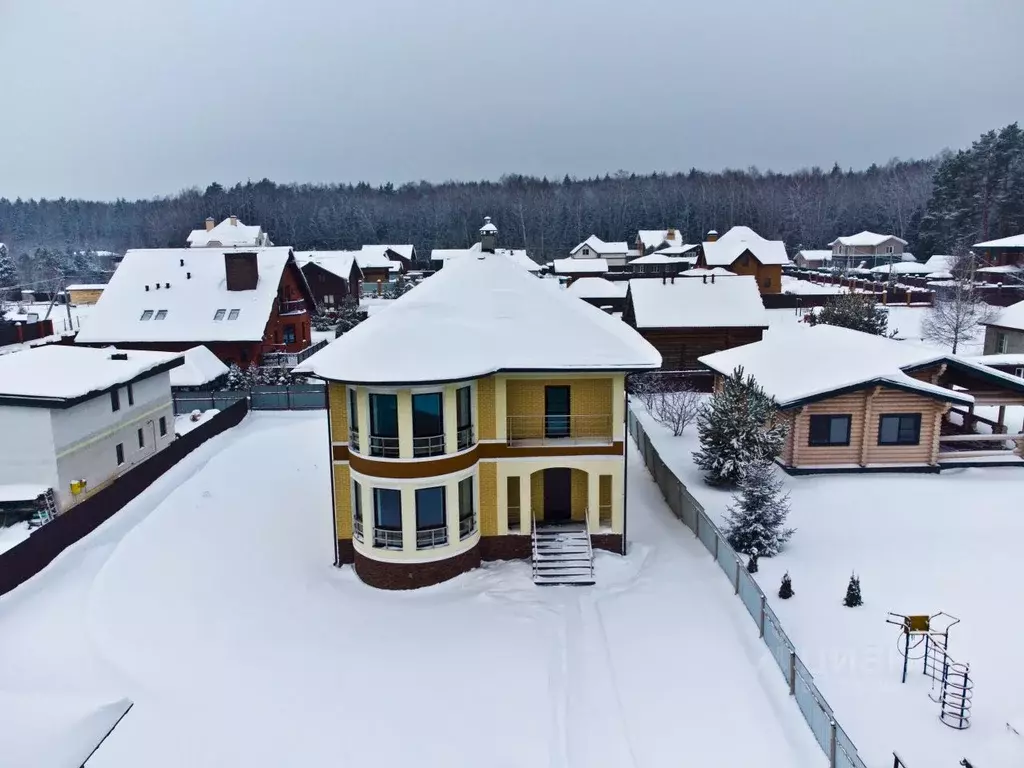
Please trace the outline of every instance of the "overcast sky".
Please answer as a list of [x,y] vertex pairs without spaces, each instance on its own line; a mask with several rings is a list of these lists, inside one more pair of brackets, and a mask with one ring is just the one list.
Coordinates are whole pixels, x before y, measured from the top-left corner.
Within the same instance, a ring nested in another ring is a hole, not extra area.
[[624,169],[640,172],[737,167],[789,170],[810,165],[856,167],[966,146],[982,131],[1024,119],[1024,65],[1020,36],[1024,26],[1023,0],[314,0],[0,0],[0,196],[114,198],[169,194],[186,187],[268,177],[277,181],[393,181],[497,178],[504,173],[587,176]]

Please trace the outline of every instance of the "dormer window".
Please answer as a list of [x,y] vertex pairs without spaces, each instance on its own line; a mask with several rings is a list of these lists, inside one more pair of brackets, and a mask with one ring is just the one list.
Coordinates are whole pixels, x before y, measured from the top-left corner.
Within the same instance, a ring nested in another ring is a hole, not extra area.
[[219,309],[215,311],[214,321],[221,321],[225,318],[226,311],[225,309]]
[[231,309],[228,315],[228,321],[232,321],[237,319],[240,313],[240,309]]
[[144,310],[140,318],[140,321],[147,321],[151,319],[154,313],[153,310]]
[[154,319],[158,321],[166,318],[168,310],[162,309],[156,312]]

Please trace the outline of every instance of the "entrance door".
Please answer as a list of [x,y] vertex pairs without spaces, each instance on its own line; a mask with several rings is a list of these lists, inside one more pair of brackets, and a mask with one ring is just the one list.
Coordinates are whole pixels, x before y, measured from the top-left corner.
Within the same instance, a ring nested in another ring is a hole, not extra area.
[[567,468],[550,468],[544,470],[544,511],[543,518],[545,523],[554,523],[569,522],[571,518],[571,470]]
[[570,386],[545,386],[545,438],[561,438],[570,436]]

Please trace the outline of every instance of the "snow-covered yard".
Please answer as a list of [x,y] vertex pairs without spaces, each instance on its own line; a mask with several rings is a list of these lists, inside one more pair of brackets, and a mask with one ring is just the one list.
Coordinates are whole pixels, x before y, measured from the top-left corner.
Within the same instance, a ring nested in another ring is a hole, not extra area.
[[10,549],[29,537],[31,533],[31,529],[27,522],[19,522],[10,526],[0,527],[0,552]]
[[[350,568],[333,569],[326,422],[322,413],[259,413],[200,447],[116,516],[16,591],[0,599],[0,694],[72,694],[104,703],[129,695],[137,704],[90,763],[90,768],[336,766],[594,766],[820,767],[825,761],[741,604],[704,549],[667,509],[633,449],[629,457],[630,556],[598,553],[596,588],[537,588],[527,562],[494,563],[436,587],[409,593],[387,593],[361,585]],[[18,728],[18,711],[9,711],[3,727]],[[869,602],[874,586],[865,574]]]
[[[1008,722],[1024,735],[1024,669],[1017,662],[1024,621],[1016,612],[1024,601],[1019,551],[1024,532],[1021,498],[1024,476],[1019,468],[945,470],[941,475],[887,474],[784,477],[792,506],[788,522],[797,531],[780,556],[761,560],[756,578],[819,687],[868,766],[889,766],[894,748],[911,768],[954,766],[964,757],[985,768],[1018,768],[1024,764],[1024,738],[1007,729]],[[903,658],[897,650],[898,628],[884,622],[889,611],[905,614],[948,612],[963,620],[951,631],[949,651],[954,660],[968,663],[976,686],[971,729],[959,733],[939,723],[939,705],[928,699],[930,681],[921,674],[921,661],[912,664],[907,685],[899,683]],[[699,444],[694,426],[677,439],[641,412],[641,420],[660,454],[717,523],[723,519],[732,494],[705,486],[691,456]],[[841,604],[852,572],[860,576],[864,606],[850,610]],[[784,571],[791,575],[796,596],[788,601],[775,597]]]
[[175,416],[175,435],[180,436],[187,434],[219,413],[219,409],[212,408],[205,411],[194,410],[188,414],[183,414]]

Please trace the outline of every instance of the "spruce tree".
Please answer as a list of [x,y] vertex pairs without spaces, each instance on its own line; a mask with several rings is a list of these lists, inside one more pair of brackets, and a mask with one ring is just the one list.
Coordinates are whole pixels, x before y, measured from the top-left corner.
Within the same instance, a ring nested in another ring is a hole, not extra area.
[[859,578],[854,574],[852,574],[849,581],[846,594],[843,603],[847,607],[856,607],[863,604],[860,587]]
[[729,506],[725,529],[728,542],[735,551],[769,557],[776,555],[793,534],[793,530],[783,527],[789,510],[788,493],[782,493],[783,485],[772,462],[762,459],[747,464],[742,471],[739,483],[739,491],[734,497],[734,503]]
[[794,594],[790,577],[787,571],[783,576],[778,595],[780,599],[790,599]]
[[10,298],[14,298],[14,289],[18,284],[18,274],[13,260],[6,245],[0,242],[0,301]]
[[810,314],[809,321],[811,325],[823,324],[836,326],[871,334],[892,337],[896,332],[888,333],[888,311],[878,306],[874,296],[861,294],[840,294],[827,300],[820,312]]
[[780,454],[786,438],[786,425],[777,419],[777,405],[750,376],[745,376],[740,366],[728,377],[697,416],[697,428],[701,448],[693,454],[696,465],[705,471],[705,481],[712,485],[733,485],[737,483],[745,466],[756,461],[772,461]]
[[245,388],[244,377],[244,373],[240,367],[235,363],[231,363],[228,369],[226,381],[226,388],[229,390],[237,390]]

